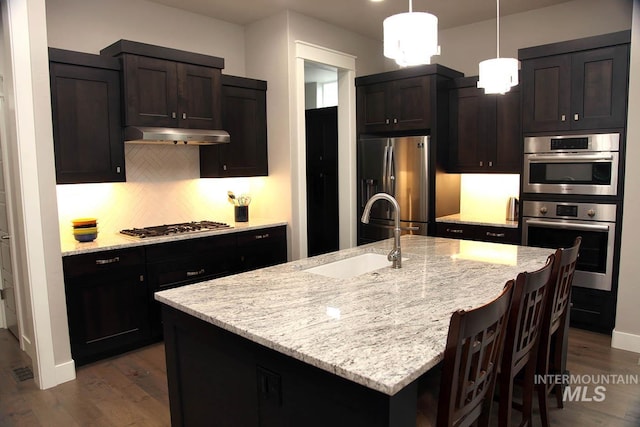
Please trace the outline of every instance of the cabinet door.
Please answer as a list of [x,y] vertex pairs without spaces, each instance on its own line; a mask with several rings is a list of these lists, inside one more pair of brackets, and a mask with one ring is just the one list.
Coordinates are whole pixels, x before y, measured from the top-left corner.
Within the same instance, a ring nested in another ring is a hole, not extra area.
[[120,81],[119,72],[115,70],[52,62],[50,66],[53,129],[56,172],[56,182],[60,184],[125,181],[124,161],[124,146],[121,131],[120,94]]
[[75,361],[79,365],[137,347],[149,342],[148,295],[144,264],[144,249],[131,250],[100,253],[64,258],[65,286],[72,355]]
[[390,83],[384,82],[374,84],[364,85],[357,87],[357,120],[360,133],[372,133],[390,131],[390,119],[387,112],[388,95]]
[[473,87],[466,87],[452,91],[451,108],[451,139],[452,143],[450,147],[451,157],[451,167],[452,171],[476,172],[484,171],[487,166],[487,146],[491,129],[495,130],[495,98],[485,96],[481,90]]
[[532,59],[522,62],[523,120],[523,129],[525,133],[547,131],[566,130],[570,129],[570,117],[571,59],[569,54]]
[[230,133],[231,143],[214,146],[206,146],[200,147],[200,165],[201,177],[227,177],[264,176],[268,175],[267,131],[266,110],[266,90],[222,85],[222,115],[223,129]]
[[238,271],[247,271],[287,262],[286,226],[270,228],[257,230],[251,232],[239,233],[237,236],[238,254],[239,262]]
[[220,96],[220,70],[218,69],[187,64],[177,63],[178,87],[178,109],[179,127],[194,129],[220,129],[221,125],[220,118],[221,101]]
[[178,126],[178,101],[177,70],[175,62],[152,58],[128,54],[123,55],[125,95],[125,125],[147,126],[174,127]]
[[489,167],[492,172],[521,174],[522,148],[522,144],[520,96],[520,92],[516,87],[503,95],[496,95],[496,113],[495,144],[490,145],[488,156],[490,162]]
[[389,103],[392,109],[388,114],[392,122],[394,130],[406,130],[427,129],[431,127],[430,77],[426,76],[410,78],[397,80],[393,84],[393,92],[390,96],[391,101]]
[[611,47],[580,52],[572,55],[572,88],[571,125],[573,129],[596,129],[601,128],[624,127],[626,122],[626,114],[629,54],[628,45],[619,45]]

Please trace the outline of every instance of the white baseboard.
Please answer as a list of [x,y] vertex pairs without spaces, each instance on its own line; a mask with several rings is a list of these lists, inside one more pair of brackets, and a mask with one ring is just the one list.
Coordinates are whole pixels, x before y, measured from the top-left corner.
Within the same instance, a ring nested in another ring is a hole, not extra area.
[[56,373],[55,375],[58,385],[75,379],[76,377],[75,363],[72,358],[70,361],[60,364],[56,365],[55,368]]
[[611,345],[614,348],[640,353],[640,335],[637,335],[624,332],[617,331],[614,329],[612,334],[612,338]]

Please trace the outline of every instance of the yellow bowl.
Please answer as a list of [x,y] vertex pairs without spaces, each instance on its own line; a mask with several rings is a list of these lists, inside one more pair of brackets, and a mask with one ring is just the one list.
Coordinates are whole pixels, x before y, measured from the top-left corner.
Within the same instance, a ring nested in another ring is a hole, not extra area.
[[97,233],[98,232],[97,227],[91,227],[89,228],[84,228],[74,229],[73,232],[74,235],[93,234]]
[[81,226],[91,226],[96,224],[98,219],[94,218],[79,218],[71,221],[74,227]]

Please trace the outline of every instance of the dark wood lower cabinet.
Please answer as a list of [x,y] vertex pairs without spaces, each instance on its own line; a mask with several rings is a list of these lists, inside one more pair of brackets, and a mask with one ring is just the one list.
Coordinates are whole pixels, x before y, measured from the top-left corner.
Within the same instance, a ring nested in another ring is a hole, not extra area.
[[165,346],[172,426],[243,427],[275,427],[288,426],[323,427],[332,425],[381,427],[385,426],[402,427],[415,425],[415,414],[417,387],[414,382],[393,396],[388,396],[272,350],[167,306],[163,306]]
[[436,225],[436,237],[442,237],[472,240],[510,244],[520,244],[520,233],[518,228],[478,225],[438,222]]
[[236,272],[243,272],[287,262],[287,254],[286,226],[280,226],[269,228],[261,229],[239,233],[237,235],[237,261]]
[[242,232],[156,244],[127,249],[106,251],[63,257],[67,307],[72,356],[78,366],[83,364],[149,344],[162,338],[162,321],[160,304],[155,300],[154,292],[286,262],[287,258],[286,225]]
[[77,366],[132,349],[148,342],[149,336],[148,301],[148,292],[145,274],[144,248],[102,252],[63,258],[71,351]]
[[615,296],[612,292],[585,288],[573,285],[571,299],[570,326],[592,331],[610,334],[615,326]]

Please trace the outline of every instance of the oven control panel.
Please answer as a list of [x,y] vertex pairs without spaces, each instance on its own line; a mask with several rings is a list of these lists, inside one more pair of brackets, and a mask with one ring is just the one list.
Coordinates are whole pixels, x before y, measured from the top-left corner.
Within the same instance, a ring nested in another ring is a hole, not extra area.
[[522,207],[523,217],[547,218],[562,219],[574,219],[588,221],[616,222],[616,204],[576,203],[564,202],[542,201],[522,201]]

